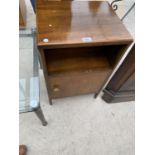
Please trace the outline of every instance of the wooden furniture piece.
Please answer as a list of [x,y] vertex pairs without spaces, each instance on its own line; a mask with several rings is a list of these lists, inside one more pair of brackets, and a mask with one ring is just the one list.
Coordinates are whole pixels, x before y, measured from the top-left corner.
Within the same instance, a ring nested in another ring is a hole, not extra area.
[[25,0],[19,0],[19,28],[20,30],[25,29],[26,25],[26,9]]
[[36,8],[37,26],[37,43],[42,62],[45,79],[48,92],[49,99],[62,97],[78,95],[90,93],[97,93],[106,81],[109,76],[117,63],[128,47],[133,41],[131,36],[126,29],[111,7],[108,2],[104,1],[50,1],[38,0]]
[[119,102],[130,101],[135,99],[135,45],[134,45],[131,50],[128,54],[126,58],[125,58],[123,62],[114,75],[107,85],[103,92],[104,92],[104,95],[102,97],[106,102],[110,103]]

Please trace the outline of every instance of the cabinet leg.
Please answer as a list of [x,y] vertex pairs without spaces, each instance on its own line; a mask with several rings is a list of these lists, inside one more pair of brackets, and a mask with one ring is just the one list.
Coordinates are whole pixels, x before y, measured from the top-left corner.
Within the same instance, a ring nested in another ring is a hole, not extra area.
[[95,100],[97,98],[99,93],[95,93],[94,96]]
[[54,104],[52,102],[52,98],[51,100],[50,96],[48,96],[49,102],[50,105]]
[[54,104],[52,102],[52,100],[49,101],[50,105]]
[[46,121],[43,113],[41,107],[38,108],[34,111],[35,113],[42,123],[43,126],[46,126],[47,125],[47,121]]

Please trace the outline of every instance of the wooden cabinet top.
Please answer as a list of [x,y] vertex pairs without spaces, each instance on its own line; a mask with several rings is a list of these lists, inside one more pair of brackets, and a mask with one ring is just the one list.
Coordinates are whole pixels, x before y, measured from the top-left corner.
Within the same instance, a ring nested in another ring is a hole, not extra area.
[[127,44],[133,41],[131,36],[121,21],[112,9],[108,2],[104,1],[54,1],[50,0],[48,1],[42,0],[38,0],[37,3],[37,15],[36,13],[37,19],[37,42],[38,46],[50,46],[51,48],[62,47],[87,46],[100,45],[123,44]]

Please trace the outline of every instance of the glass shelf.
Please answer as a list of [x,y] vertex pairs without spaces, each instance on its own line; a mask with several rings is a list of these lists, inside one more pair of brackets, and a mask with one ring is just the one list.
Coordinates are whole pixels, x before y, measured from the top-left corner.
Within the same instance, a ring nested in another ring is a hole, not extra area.
[[36,109],[40,106],[39,101],[40,101],[39,94],[39,85],[38,62],[38,54],[36,49],[35,51],[35,45],[34,47],[33,40],[34,40],[33,37],[35,34],[34,35],[33,32],[31,37],[27,37],[28,40],[25,40],[26,38],[25,39],[20,37],[21,44],[26,44],[24,43],[30,42],[32,45],[33,43],[32,47],[31,45],[24,48],[20,47],[19,54],[19,65],[20,63],[19,70],[19,112],[26,112],[33,111]]

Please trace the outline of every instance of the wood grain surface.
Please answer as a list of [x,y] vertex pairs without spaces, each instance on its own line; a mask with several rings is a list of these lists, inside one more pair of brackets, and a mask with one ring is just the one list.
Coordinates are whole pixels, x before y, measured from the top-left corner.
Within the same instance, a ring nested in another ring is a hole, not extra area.
[[101,87],[107,80],[114,67],[124,53],[127,46],[132,43],[133,39],[121,21],[112,9],[108,2],[104,1],[57,1],[37,0],[37,19],[37,42],[38,46],[41,56],[48,94],[50,100],[53,98],[63,97],[91,93],[95,93],[99,91]]
[[[106,45],[104,44],[122,44],[131,42],[132,38],[120,20],[110,6],[108,2],[104,1],[51,1],[37,0],[37,28],[38,34],[37,32],[38,44],[40,46],[50,46],[50,48],[62,47],[81,46]],[[48,39],[48,43],[43,41],[45,38]],[[88,40],[87,38],[92,38]],[[86,41],[85,40],[86,37]]]
[[19,29],[21,30],[26,28],[26,7],[25,0],[19,0]]

